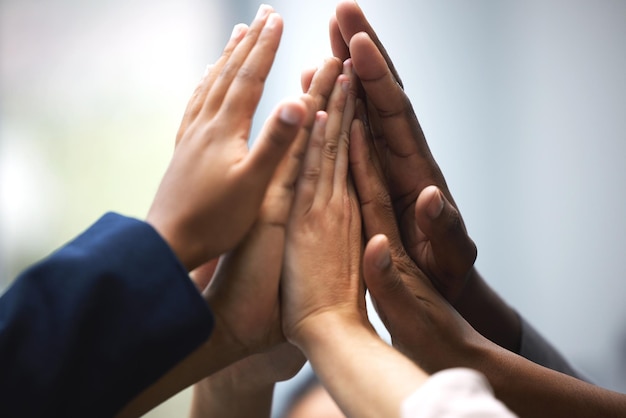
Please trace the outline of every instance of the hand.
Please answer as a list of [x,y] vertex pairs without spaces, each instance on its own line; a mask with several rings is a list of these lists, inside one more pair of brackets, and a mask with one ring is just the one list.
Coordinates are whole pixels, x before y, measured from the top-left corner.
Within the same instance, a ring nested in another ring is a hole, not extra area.
[[[227,411],[229,416],[248,416],[254,411],[255,416],[262,416],[271,404],[271,396],[274,383],[292,377],[304,363],[305,359],[298,349],[284,341],[281,328],[278,288],[284,248],[285,228],[291,209],[295,184],[303,156],[305,152],[313,122],[313,116],[305,124],[285,159],[279,167],[269,187],[258,218],[251,230],[239,246],[223,257],[215,274],[209,263],[191,273],[199,288],[208,286],[204,294],[216,314],[216,329],[231,340],[231,347],[227,350],[240,352],[237,358],[249,355],[195,384],[192,416],[218,416]],[[306,96],[309,107],[316,110],[325,108],[337,77],[342,67],[338,59],[325,60],[323,66],[310,74]]]
[[[363,136],[367,137],[372,149],[369,160],[375,167],[361,170],[361,175],[353,174],[360,200],[372,207],[393,206],[399,224],[403,247],[411,258],[449,302],[483,335],[515,353],[520,348],[521,326],[518,314],[488,286],[475,268],[476,246],[467,233],[464,223],[440,170],[430,151],[416,116],[390,59],[358,5],[352,1],[342,1],[337,7],[336,15],[330,23],[331,42],[335,55],[343,59],[351,55],[365,94],[364,103],[358,106],[357,114],[364,124]],[[370,194],[363,188],[370,186],[378,174],[388,193],[377,193],[378,187],[370,187]],[[351,161],[352,165],[364,165],[367,160]],[[381,196],[390,196],[390,201],[381,200]],[[370,231],[366,238],[371,238],[374,233]]]
[[[335,59],[325,61],[324,65],[315,73],[310,88],[304,98],[310,110],[309,116],[288,154],[279,167],[268,189],[257,220],[242,242],[232,251],[223,256],[212,280],[204,293],[207,302],[211,306],[216,318],[215,330],[225,335],[237,350],[245,356],[267,350],[284,341],[280,319],[279,286],[285,243],[285,230],[292,207],[296,182],[314,121],[314,113],[321,108],[325,108],[334,86],[334,82],[341,70],[341,63]],[[200,275],[194,277],[196,281],[209,282]]]
[[185,267],[190,270],[232,248],[241,240],[256,219],[268,185],[279,163],[293,141],[306,117],[307,107],[301,99],[282,102],[269,118],[262,132],[250,151],[247,144],[253,117],[262,93],[264,83],[274,59],[282,32],[282,18],[268,6],[262,6],[249,28],[243,25],[236,26],[223,54],[201,81],[189,103],[178,133],[174,154],[155,197],[147,219],[168,242]]
[[[382,45],[357,4],[352,1],[343,1],[337,6],[336,17],[331,22],[331,44],[336,55],[344,59],[347,53],[352,57],[355,69],[364,89],[367,110],[360,112],[369,134],[370,128],[375,150],[381,163],[379,169],[385,176],[402,235],[404,247],[415,262],[428,276],[447,299],[454,303],[462,291],[476,257],[476,247],[467,234],[462,218],[458,211],[441,172],[431,153],[411,104],[404,92],[394,67]],[[455,235],[455,252],[450,252],[448,237],[437,234],[442,228]],[[358,192],[361,196],[359,185],[368,180],[356,180]],[[449,212],[439,218],[439,209]],[[442,219],[454,225],[441,225]],[[425,189],[433,184],[437,189]],[[460,237],[463,241],[463,246],[458,245]],[[425,193],[418,202],[418,196]]]
[[[426,379],[426,374],[380,339],[368,322],[365,307],[365,291],[361,278],[361,222],[357,199],[348,175],[349,133],[355,110],[356,83],[349,59],[345,64],[344,74],[338,77],[336,86],[325,112],[318,113],[297,187],[294,205],[288,225],[282,284],[283,310],[283,329],[288,340],[299,347],[309,359],[316,373],[346,416],[397,416],[400,409],[400,403]],[[308,83],[305,76],[302,83],[305,89]],[[381,381],[386,391],[380,391]],[[368,398],[367,405],[361,401]]]
[[543,367],[496,345],[475,331],[433,287],[428,279],[417,270],[410,271],[405,268],[410,261],[406,255],[404,260],[394,258],[391,248],[399,244],[382,235],[376,235],[367,244],[364,254],[364,278],[383,321],[391,333],[394,344],[427,372],[433,372],[452,367],[467,367],[483,372],[493,388],[495,396],[520,417],[542,417],[565,416],[569,417],[620,416],[626,411],[626,395],[603,389],[572,377]]
[[283,308],[283,329],[289,341],[297,345],[304,343],[302,329],[317,316],[329,312],[351,318],[365,317],[364,289],[360,278],[361,222],[356,197],[348,179],[348,161],[349,129],[353,118],[356,94],[351,62],[344,63],[344,74],[339,76],[325,112],[318,112],[297,186],[294,205],[288,225],[282,284]]
[[[282,262],[284,231],[292,201],[295,183],[317,109],[324,108],[333,88],[335,80],[341,71],[341,62],[334,58],[326,61],[313,77],[309,92],[300,100],[305,108],[305,120],[288,152],[283,158],[267,189],[263,202],[255,215],[254,224],[243,240],[235,249],[220,257],[220,265],[216,268],[217,257],[193,270],[191,275],[199,290],[210,284],[204,295],[215,314],[215,326],[211,338],[158,381],[128,404],[119,416],[138,416],[190,385],[250,355],[272,349],[285,341],[281,329],[278,301],[278,284]],[[265,133],[272,125],[272,117],[266,126]],[[277,354],[268,354],[270,363]]]

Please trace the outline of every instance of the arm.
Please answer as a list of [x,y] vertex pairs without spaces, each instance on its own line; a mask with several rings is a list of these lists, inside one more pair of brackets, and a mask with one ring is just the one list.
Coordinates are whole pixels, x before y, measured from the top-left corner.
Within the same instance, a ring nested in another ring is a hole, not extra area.
[[[285,306],[283,325],[287,338],[303,350],[321,381],[347,416],[372,417],[406,417],[430,413],[435,414],[464,397],[456,393],[435,402],[419,402],[421,387],[427,380],[428,375],[409,360],[380,339],[369,324],[364,306],[364,288],[361,279],[360,259],[361,225],[356,196],[348,179],[348,150],[349,132],[355,107],[355,79],[351,80],[351,90],[347,89],[346,78],[339,77],[337,90],[328,107],[328,114],[320,113],[312,134],[301,177],[297,186],[296,199],[289,224],[282,286]],[[482,388],[472,387],[485,395],[490,406],[494,405],[507,414],[485,415],[486,407],[470,410],[483,416],[511,416],[485,389],[488,385],[483,384]],[[426,385],[426,397],[439,394],[439,378]],[[386,252],[373,259],[377,266],[391,264],[390,254]],[[463,389],[467,392],[471,386],[464,380]],[[346,75],[351,73],[350,63],[346,62]],[[424,344],[431,345],[427,337]],[[460,416],[469,413],[463,410]]]
[[[626,396],[594,386],[580,380],[541,366],[495,344],[481,335],[444,299],[431,282],[404,251],[391,205],[372,200],[362,209],[366,234],[373,234],[364,254],[364,278],[381,317],[392,337],[393,345],[430,373],[453,367],[466,367],[480,371],[487,377],[498,398],[521,417],[566,416],[570,417],[621,416],[626,412]],[[355,180],[365,178],[364,173],[370,166],[359,162],[367,161],[368,149],[361,122],[355,122],[351,143],[352,170]],[[372,189],[365,189],[380,196],[381,202],[390,200],[381,178],[377,179],[370,177]],[[463,243],[450,239],[449,247],[463,247]],[[386,263],[379,263],[380,258],[391,260]],[[462,236],[451,233],[448,237]],[[361,200],[370,195],[360,195]]]
[[[299,130],[308,110],[302,100],[282,102],[271,117],[263,134],[252,150],[247,149],[247,138],[253,115],[281,35],[282,21],[265,6],[247,30],[235,31],[221,58],[201,82],[190,102],[178,136],[176,149],[153,202],[146,223],[122,233],[110,222],[98,223],[95,228],[16,281],[2,299],[0,315],[2,361],[7,362],[2,372],[3,416],[25,415],[28,408],[42,412],[34,415],[96,415],[93,405],[105,416],[112,416],[127,402],[181,359],[196,349],[191,356],[208,351],[214,354],[206,369],[216,370],[233,361],[232,356],[239,353],[222,350],[230,347],[227,335],[219,328],[205,345],[212,326],[212,317],[186,273],[205,261],[233,248],[243,237],[257,216],[266,188],[278,164]],[[237,76],[244,69],[249,77]]]
[[[230,416],[235,417],[270,416],[274,383],[293,377],[305,361],[299,349],[283,341],[279,315],[278,288],[282,266],[286,223],[291,209],[296,179],[300,171],[302,156],[305,152],[313,122],[312,117],[302,129],[291,150],[280,166],[269,187],[257,221],[243,243],[221,262],[214,286],[208,290],[213,300],[212,306],[216,307],[234,299],[241,308],[248,310],[232,316],[233,324],[224,326],[229,329],[237,329],[237,324],[247,317],[253,317],[259,323],[255,326],[248,326],[239,333],[238,339],[252,339],[279,343],[267,352],[245,358],[217,373],[203,379],[194,386],[191,413],[192,417]],[[336,78],[341,70],[341,63],[335,59],[325,60],[322,66],[311,74],[305,91],[311,100],[311,107],[317,110],[325,108]],[[259,304],[259,298],[267,294],[270,300],[265,304],[272,310],[265,314],[249,312],[249,306],[254,303]],[[270,334],[263,334],[266,324],[279,327]],[[220,285],[220,280],[224,283],[237,283],[238,287]],[[255,300],[242,301],[244,294]],[[208,284],[208,280],[198,277],[203,282]]]
[[[343,59],[351,56],[365,93],[366,109],[360,117],[366,124],[366,136],[371,132],[374,153],[380,162],[378,171],[384,176],[398,222],[403,246],[410,257],[428,277],[442,294],[470,323],[474,328],[494,342],[514,352],[521,352],[522,324],[519,316],[485,281],[474,266],[476,249],[465,228],[463,220],[442,173],[430,151],[426,139],[396,71],[382,44],[357,3],[346,0],[339,3],[330,24],[331,44],[335,55]],[[541,363],[565,371],[565,361],[558,355],[552,358],[555,362]],[[532,356],[531,359],[540,362],[546,360],[546,356]],[[459,244],[451,248],[447,243],[452,239]],[[429,211],[430,203],[441,210]]]
[[[271,405],[271,391],[268,386],[274,377],[271,373],[261,386],[255,386],[253,391],[236,392],[240,388],[252,386],[251,382],[244,383],[246,379],[261,382],[254,370],[269,371],[273,369],[276,354],[270,351],[267,355],[255,356],[255,361],[244,359],[253,354],[269,350],[284,342],[280,321],[279,286],[284,246],[285,225],[291,208],[294,187],[313,121],[314,110],[319,107],[325,107],[335,79],[341,70],[341,63],[334,59],[326,61],[316,74],[308,93],[304,98],[310,110],[309,116],[289,151],[279,166],[269,186],[255,223],[242,242],[233,250],[222,256],[214,276],[211,270],[193,272],[196,283],[209,284],[203,295],[215,313],[216,323],[214,336],[203,349],[184,360],[159,381],[136,398],[125,410],[123,416],[133,416],[145,412],[186,387],[208,376],[195,390],[194,413],[205,412],[216,417],[223,408],[241,408],[243,403],[239,401],[238,396],[244,396],[262,405]],[[221,393],[219,404],[206,402],[220,395],[207,392],[211,388],[218,388]],[[294,361],[303,361],[296,353]],[[233,380],[244,385],[233,385]],[[265,129],[267,135],[271,135],[271,130]],[[225,353],[230,355],[226,358],[220,358]]]
[[[328,107],[328,113],[320,112],[313,129],[300,180],[297,186],[296,199],[289,224],[283,276],[283,294],[286,302],[283,325],[287,338],[303,350],[318,375],[344,412],[351,416],[397,416],[401,400],[413,390],[425,376],[406,359],[387,345],[376,335],[367,321],[365,310],[364,290],[360,278],[360,219],[353,191],[348,190],[348,135],[354,109],[354,80],[350,81],[351,64],[347,62],[344,74],[339,77]],[[383,381],[386,389],[382,395],[378,385]],[[365,397],[369,400],[367,405],[360,401]],[[394,373],[380,375],[385,370]],[[376,357],[376,362],[366,361]]]
[[134,396],[208,338],[214,322],[209,309],[165,241],[146,223],[113,214],[107,214],[82,234],[46,259],[35,265],[18,277],[0,300],[0,416],[79,416],[84,415],[110,417]]

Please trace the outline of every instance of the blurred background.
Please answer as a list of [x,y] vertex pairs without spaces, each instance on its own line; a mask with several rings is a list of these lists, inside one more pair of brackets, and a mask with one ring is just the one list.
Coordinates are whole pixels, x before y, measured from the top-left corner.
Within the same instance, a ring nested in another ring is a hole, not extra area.
[[[359,1],[395,63],[433,150],[479,249],[477,265],[489,283],[579,368],[600,385],[626,393],[626,216],[626,47],[626,3],[619,0],[439,1],[403,0],[363,0]],[[143,218],[172,152],[174,139],[186,102],[208,63],[217,59],[234,23],[251,21],[260,3],[241,0],[116,0],[98,1],[60,0],[0,0],[0,289],[5,288],[24,267],[40,259],[87,227],[107,210]],[[330,52],[326,29],[336,1],[276,0],[272,4],[286,21],[283,41],[255,122],[252,139],[275,104],[284,97],[298,95],[300,70],[319,64]],[[186,416],[189,390],[148,414],[152,417]],[[277,410],[293,383],[288,381],[277,389]]]

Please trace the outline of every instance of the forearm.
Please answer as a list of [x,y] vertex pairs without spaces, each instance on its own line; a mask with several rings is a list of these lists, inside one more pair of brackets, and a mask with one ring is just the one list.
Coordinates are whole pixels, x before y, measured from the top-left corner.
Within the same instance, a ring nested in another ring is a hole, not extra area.
[[604,389],[575,378],[539,365],[500,347],[493,346],[484,360],[482,366],[477,364],[477,369],[482,371],[487,377],[494,389],[496,396],[521,417],[553,417],[557,416],[578,417],[623,417],[626,413],[626,395]]
[[427,379],[428,375],[406,358],[379,338],[372,329],[360,323],[345,324],[328,314],[321,324],[307,331],[306,340],[300,347],[306,355],[319,378],[343,411],[349,416],[368,417],[399,417],[402,402]]
[[533,328],[488,285],[474,267],[466,287],[455,307],[468,322],[480,333],[493,342],[542,366],[585,380],[581,373],[574,369],[562,355],[542,336]]
[[529,360],[543,366],[580,379],[592,383],[589,379],[571,365],[551,344],[528,323],[524,318],[520,317],[521,327],[521,342],[519,354]]
[[220,378],[219,374],[202,380],[194,385],[190,413],[190,418],[215,418],[219,417],[242,418],[269,418],[271,413],[274,384],[269,384],[255,388],[238,385]]
[[484,280],[474,266],[471,271],[465,288],[457,301],[454,305],[458,312],[480,333],[485,337],[504,348],[515,353],[519,353],[521,342],[521,325],[519,316]]
[[174,395],[204,378],[210,376],[242,358],[246,355],[232,345],[228,343],[228,339],[217,326],[212,335],[206,343],[192,353],[170,370],[166,374],[128,403],[116,417],[121,418],[129,418],[141,416]]

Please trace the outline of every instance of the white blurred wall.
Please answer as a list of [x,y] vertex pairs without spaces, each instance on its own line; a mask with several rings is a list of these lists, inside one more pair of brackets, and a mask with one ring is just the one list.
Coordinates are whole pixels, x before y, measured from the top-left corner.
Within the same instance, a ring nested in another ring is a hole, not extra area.
[[[488,281],[580,368],[601,385],[626,392],[626,274],[625,259],[626,143],[626,3],[617,0],[471,1],[360,0],[361,4],[396,64],[432,148],[479,249],[477,265]],[[250,20],[259,4],[248,1],[133,1],[83,2],[67,0],[1,0],[0,5],[0,246],[4,285],[19,269],[38,259],[86,227],[107,209],[142,217],[170,155],[173,140],[185,103],[206,63],[216,58],[234,23]],[[281,98],[299,94],[299,71],[319,63],[329,52],[326,27],[336,1],[277,0],[271,3],[285,18],[285,36],[258,115],[261,121]],[[185,394],[180,401],[151,415],[184,415]]]

